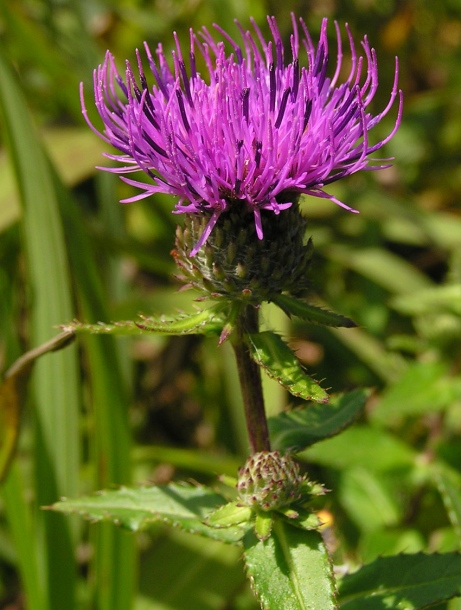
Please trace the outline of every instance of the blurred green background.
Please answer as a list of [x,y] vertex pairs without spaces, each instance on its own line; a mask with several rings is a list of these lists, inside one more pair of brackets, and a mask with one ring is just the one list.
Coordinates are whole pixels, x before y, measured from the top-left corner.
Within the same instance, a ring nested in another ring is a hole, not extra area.
[[[193,292],[178,292],[171,255],[176,220],[169,197],[159,196],[123,207],[118,201],[134,192],[111,174],[96,171],[104,146],[88,128],[81,115],[78,87],[83,80],[87,105],[91,109],[92,71],[109,47],[121,68],[145,39],[154,50],[160,40],[167,52],[173,48],[172,31],[177,31],[187,50],[188,30],[217,22],[235,35],[234,17],[246,27],[251,14],[267,33],[265,15],[274,15],[287,42],[290,30],[290,10],[305,19],[315,41],[322,17],[349,23],[357,45],[366,34],[377,52],[380,84],[372,110],[377,113],[386,105],[394,75],[394,56],[400,56],[400,85],[404,92],[404,123],[384,153],[396,159],[392,168],[379,172],[365,172],[333,185],[329,191],[361,212],[351,215],[329,202],[306,197],[302,202],[315,247],[311,300],[349,316],[360,325],[357,329],[334,330],[291,323],[268,305],[262,320],[287,336],[310,373],[332,392],[364,385],[375,388],[365,416],[354,428],[305,452],[306,469],[332,491],[319,506],[332,521],[326,533],[336,564],[351,568],[385,553],[456,550],[461,545],[461,381],[460,374],[461,302],[461,6],[459,0],[312,0],[308,2],[251,0],[119,0],[1,0],[0,15],[0,369],[5,370],[22,352],[53,337],[56,326],[76,318],[90,322],[135,318],[139,312],[153,314],[193,309]],[[44,357],[36,367],[24,409],[17,457],[2,488],[0,507],[0,608],[39,610],[164,610],[251,609],[256,607],[239,562],[240,550],[157,527],[136,538],[105,525],[88,526],[39,509],[60,498],[125,483],[165,482],[174,478],[212,482],[216,473],[234,474],[248,451],[237,377],[230,349],[207,337],[147,338],[90,337],[61,352]],[[288,397],[272,382],[267,382],[267,409],[273,415],[288,404]],[[377,142],[393,127],[393,111],[371,136]],[[16,425],[3,414],[2,437]],[[461,604],[455,600],[437,608],[460,609]]]

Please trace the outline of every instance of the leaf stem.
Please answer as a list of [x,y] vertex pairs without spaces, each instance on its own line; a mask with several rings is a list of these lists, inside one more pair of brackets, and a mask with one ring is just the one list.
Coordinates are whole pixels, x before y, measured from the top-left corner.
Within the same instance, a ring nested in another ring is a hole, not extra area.
[[250,351],[244,337],[245,334],[257,333],[259,329],[259,311],[251,305],[245,305],[237,318],[232,341],[236,359],[244,406],[247,427],[252,454],[262,451],[271,451],[262,387],[260,368],[250,356]]

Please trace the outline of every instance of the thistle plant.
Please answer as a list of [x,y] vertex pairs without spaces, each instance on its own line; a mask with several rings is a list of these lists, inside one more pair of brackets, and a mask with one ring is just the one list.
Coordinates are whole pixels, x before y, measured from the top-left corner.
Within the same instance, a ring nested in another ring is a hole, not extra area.
[[[358,56],[351,33],[347,29],[352,66],[345,82],[339,83],[343,55],[340,29],[336,23],[337,59],[333,76],[328,78],[329,59],[326,18],[322,24],[319,42],[315,46],[302,18],[299,25],[292,14],[291,61],[285,62],[282,38],[274,18],[267,18],[273,39],[267,43],[256,23],[252,21],[253,33],[239,26],[244,50],[220,26],[214,26],[224,40],[217,43],[206,27],[198,34],[191,31],[188,69],[176,35],[171,68],[160,44],[157,49],[157,61],[146,43],[143,50],[155,83],[149,85],[138,50],[136,70],[128,61],[123,79],[110,52],[94,74],[95,104],[104,125],[101,133],[89,121],[89,126],[119,153],[106,155],[122,166],[108,169],[143,192],[123,201],[129,203],[161,192],[177,197],[175,212],[187,215],[185,226],[177,231],[175,258],[185,281],[224,303],[217,308],[224,317],[221,342],[233,333],[252,451],[270,450],[259,372],[250,355],[243,335],[258,333],[257,309],[263,301],[276,301],[283,294],[293,298],[307,291],[312,244],[305,241],[306,221],[299,210],[299,196],[305,194],[330,200],[348,210],[357,211],[325,192],[326,185],[363,169],[384,169],[388,164],[369,160],[394,134],[401,122],[402,94],[398,90],[398,64],[388,105],[375,116],[368,109],[378,88],[377,59],[366,38],[362,43],[364,56]],[[372,145],[368,133],[388,114],[398,96],[399,102],[394,128],[387,137]],[[126,176],[141,169],[151,179],[146,183]],[[206,81],[199,70],[197,52],[209,77]],[[83,113],[87,117],[83,88],[81,93]]]
[[[287,53],[275,19],[268,17],[271,40],[267,40],[253,19],[249,32],[237,23],[241,38],[238,42],[216,24],[216,36],[204,27],[197,34],[191,30],[188,54],[182,49],[175,33],[173,57],[167,58],[160,44],[153,54],[146,43],[122,72],[109,52],[94,73],[94,102],[103,124],[100,128],[89,122],[86,92],[81,89],[82,111],[91,129],[117,152],[105,153],[117,166],[100,168],[118,175],[137,192],[121,202],[130,203],[162,193],[176,198],[172,210],[179,218],[173,253],[179,281],[195,291],[203,308],[193,313],[100,325],[75,322],[66,326],[58,348],[77,333],[138,334],[206,334],[215,336],[217,345],[231,341],[236,359],[249,439],[249,457],[235,479],[223,476],[219,493],[211,488],[179,484],[111,490],[92,497],[58,502],[54,510],[81,513],[93,520],[108,519],[136,531],[154,521],[164,521],[194,533],[242,546],[248,575],[262,608],[327,610],[338,608],[336,582],[318,514],[319,498],[326,493],[322,484],[311,480],[296,460],[295,454],[322,439],[338,434],[362,413],[368,393],[366,389],[332,396],[308,375],[294,353],[276,332],[260,330],[258,316],[262,303],[272,302],[288,315],[319,325],[354,327],[353,320],[308,303],[313,244],[307,235],[310,196],[354,213],[359,211],[327,192],[330,184],[360,171],[387,169],[391,160],[377,155],[396,132],[402,119],[402,93],[398,87],[398,61],[387,104],[377,112],[371,108],[378,88],[377,55],[365,37],[358,51],[349,28],[345,26],[349,69],[344,77],[342,31],[336,22],[336,59],[331,62],[327,19],[322,22],[318,43],[314,41],[303,20],[293,17]],[[307,402],[305,407],[267,420],[260,371],[276,380],[291,394]],[[392,111],[395,124],[385,137],[374,138],[374,128]]]
[[[90,14],[72,5],[50,16],[35,2],[2,2],[2,42],[0,50],[0,110],[4,148],[10,149],[21,207],[15,208],[6,178],[0,203],[2,314],[0,361],[8,367],[0,383],[0,467],[3,551],[0,603],[42,610],[121,610],[158,607],[193,610],[260,607],[278,610],[458,609],[461,592],[461,521],[459,337],[460,222],[456,213],[456,136],[461,126],[454,87],[460,67],[455,48],[456,10],[441,3],[412,3],[370,25],[383,53],[347,26],[325,21],[314,27],[296,19],[240,22],[232,30],[214,26],[164,37],[165,47],[141,46],[124,66],[127,21],[118,7],[99,2],[95,12],[111,16],[102,29],[84,31]],[[158,32],[184,19],[198,3],[172,3],[173,13],[158,15],[134,2],[140,30],[154,20]],[[78,98],[76,83],[99,43],[111,40],[109,51]],[[56,173],[35,131],[14,70],[18,70],[35,114],[58,161]],[[364,23],[378,3],[373,2],[348,4],[351,23]],[[398,167],[380,178],[393,188],[374,187],[362,174],[388,168],[396,151]],[[102,149],[111,163],[94,181],[71,188],[94,169]],[[147,295],[133,270],[168,287]],[[204,418],[195,436],[181,426],[192,410]],[[408,78],[409,120],[401,132],[403,81]],[[83,124],[65,129],[65,150],[57,124],[71,116]],[[130,311],[129,320],[110,322],[114,304]],[[85,334],[130,335],[133,342],[92,336],[69,348]],[[121,176],[125,209],[116,202],[114,173]],[[392,47],[408,60],[404,70],[384,51]],[[108,523],[79,527],[69,514]],[[165,295],[185,311],[167,313]],[[50,135],[46,124],[54,108],[59,115]],[[171,341],[151,335],[203,335]],[[119,267],[114,252],[125,254],[131,263]],[[27,402],[24,390],[38,358]],[[327,310],[337,308],[357,318],[359,329],[349,317]],[[4,230],[15,217],[22,230]],[[140,316],[137,289],[147,301]],[[147,250],[146,235],[161,238]],[[221,10],[221,3],[211,3],[206,14]],[[31,349],[11,364],[25,343]],[[21,418],[22,407],[34,410],[31,417]],[[17,450],[21,419],[26,430]],[[165,268],[176,275],[174,283],[166,280]],[[139,538],[120,530],[145,531]],[[251,3],[259,16],[264,2]],[[150,304],[166,313],[152,316]],[[188,446],[177,446],[186,433]],[[347,7],[335,2],[338,15]]]
[[[331,326],[354,326],[350,319],[319,309],[302,299],[307,295],[313,244],[305,235],[307,222],[300,209],[301,195],[323,198],[353,212],[358,212],[326,191],[329,184],[364,169],[376,170],[388,167],[389,160],[374,160],[373,156],[393,137],[401,121],[402,95],[398,88],[398,63],[387,106],[375,115],[369,110],[378,87],[377,56],[365,37],[360,56],[347,26],[351,64],[348,76],[341,81],[343,56],[340,27],[335,23],[337,46],[336,66],[331,74],[326,18],[322,24],[319,41],[315,45],[302,19],[298,23],[293,14],[288,62],[275,18],[267,18],[272,38],[267,42],[254,20],[250,32],[237,23],[242,38],[242,47],[217,25],[218,41],[205,27],[198,33],[191,31],[188,63],[177,39],[170,63],[159,45],[154,55],[146,44],[136,55],[136,65],[127,62],[123,77],[109,52],[94,74],[95,105],[104,125],[100,132],[89,120],[83,90],[81,96],[83,112],[92,130],[118,151],[106,155],[118,165],[105,170],[119,174],[124,182],[142,191],[122,201],[127,204],[162,192],[176,197],[174,213],[184,215],[184,223],[178,226],[173,255],[178,267],[178,277],[187,286],[198,290],[200,300],[210,300],[200,331],[215,329],[221,343],[230,339],[235,352],[248,431],[250,455],[237,480],[230,480],[229,503],[223,499],[204,519],[210,535],[236,530],[245,550],[246,566],[262,608],[279,608],[277,597],[283,594],[286,608],[314,607],[323,610],[336,607],[334,578],[312,502],[324,489],[301,474],[288,446],[281,445],[284,455],[272,450],[261,382],[261,366],[292,393],[321,404],[328,402],[327,393],[307,375],[293,353],[276,333],[259,331],[258,312],[262,302],[273,302],[290,315]],[[276,562],[277,546],[291,545],[295,539],[311,556],[308,563],[315,565],[316,577],[294,589],[287,582],[274,588],[260,573]],[[394,127],[385,138],[372,142],[372,131],[398,101]],[[364,393],[353,400],[353,418],[342,397],[324,409],[326,418],[330,408],[347,411],[350,422],[364,406]],[[170,324],[182,324],[181,332],[194,331],[194,321],[184,319]],[[160,329],[149,320],[140,326],[146,332]],[[128,177],[141,169],[148,181]]]

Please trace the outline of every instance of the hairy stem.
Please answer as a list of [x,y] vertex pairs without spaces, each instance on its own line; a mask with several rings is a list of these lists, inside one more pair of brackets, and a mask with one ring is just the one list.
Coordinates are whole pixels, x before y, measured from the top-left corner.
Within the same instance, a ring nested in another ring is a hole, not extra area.
[[244,339],[244,333],[257,333],[259,329],[258,310],[251,305],[247,305],[242,310],[237,318],[233,342],[244,405],[246,421],[252,454],[262,451],[271,451],[270,442],[263,395],[260,368],[251,357],[248,347]]

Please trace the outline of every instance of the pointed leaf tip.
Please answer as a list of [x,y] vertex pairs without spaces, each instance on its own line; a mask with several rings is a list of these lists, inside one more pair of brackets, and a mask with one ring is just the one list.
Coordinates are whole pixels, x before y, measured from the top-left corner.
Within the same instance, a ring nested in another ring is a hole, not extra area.
[[247,340],[252,358],[261,366],[268,376],[275,380],[293,395],[303,399],[321,403],[328,402],[328,395],[326,391],[305,373],[301,364],[294,353],[278,334],[268,331],[259,333],[247,335]]
[[105,323],[88,324],[77,321],[68,324],[64,327],[68,332],[98,334],[125,335],[139,335],[143,333],[153,333],[161,335],[182,335],[195,334],[216,335],[222,332],[225,321],[220,312],[212,308],[189,314],[182,313],[174,316],[163,316],[159,317],[149,316],[141,316],[141,321],[128,320]]
[[164,486],[124,487],[114,490],[104,490],[93,495],[58,502],[48,508],[55,511],[66,513],[76,513],[91,521],[108,521],[132,531],[137,531],[147,527],[152,523],[160,521],[188,532],[199,534],[205,537],[229,543],[239,543],[247,529],[244,525],[237,524],[219,528],[206,525],[206,519],[210,514],[226,504],[226,499],[209,488],[182,484],[172,483]]
[[354,321],[347,317],[307,303],[297,298],[283,294],[278,296],[274,299],[274,303],[280,307],[289,317],[294,316],[298,317],[303,320],[314,324],[327,326],[336,328],[338,327],[353,328],[358,326]]

